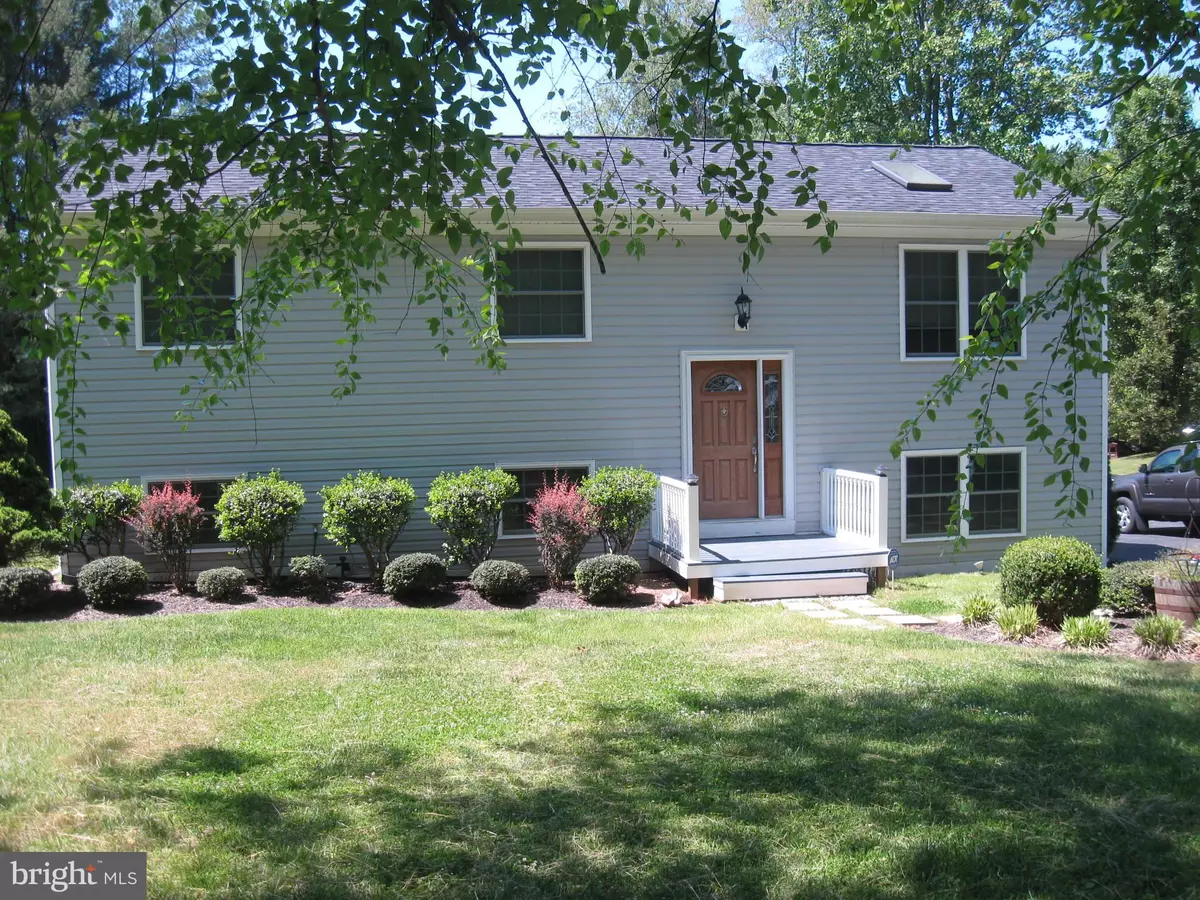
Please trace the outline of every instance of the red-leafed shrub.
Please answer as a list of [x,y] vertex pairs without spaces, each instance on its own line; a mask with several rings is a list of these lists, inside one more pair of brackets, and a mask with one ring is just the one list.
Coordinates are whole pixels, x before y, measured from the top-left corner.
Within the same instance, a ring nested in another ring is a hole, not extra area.
[[159,489],[151,490],[142,501],[136,513],[128,522],[145,550],[161,556],[169,579],[180,593],[186,590],[189,582],[190,552],[197,540],[207,515],[200,504],[200,497],[192,492],[190,483],[185,484],[183,490],[177,490],[168,483]]
[[556,476],[554,483],[544,487],[531,503],[529,521],[539,541],[540,558],[551,585],[557,587],[569,581],[587,542],[594,535],[593,523],[594,519],[592,507],[580,492],[576,483]]

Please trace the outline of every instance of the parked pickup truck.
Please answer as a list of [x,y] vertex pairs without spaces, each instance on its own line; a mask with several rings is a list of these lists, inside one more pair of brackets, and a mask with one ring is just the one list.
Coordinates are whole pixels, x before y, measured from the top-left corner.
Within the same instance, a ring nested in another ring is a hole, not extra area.
[[1137,474],[1114,477],[1112,489],[1116,505],[1119,528],[1122,533],[1138,532],[1144,533],[1150,520],[1170,520],[1187,522],[1194,518],[1200,520],[1200,477],[1195,472],[1197,449],[1195,445],[1175,445],[1164,450],[1148,465],[1141,465]]

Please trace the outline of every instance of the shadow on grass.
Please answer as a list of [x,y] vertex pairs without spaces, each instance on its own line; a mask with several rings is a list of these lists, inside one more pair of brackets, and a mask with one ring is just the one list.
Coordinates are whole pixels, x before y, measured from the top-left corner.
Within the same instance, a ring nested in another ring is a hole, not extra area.
[[720,692],[677,694],[669,709],[614,702],[595,706],[583,732],[479,751],[457,747],[458,766],[444,769],[381,743],[361,743],[300,754],[199,747],[172,754],[150,765],[109,766],[97,784],[95,799],[138,809],[147,846],[191,846],[174,888],[235,884],[239,896],[331,898],[368,896],[657,897],[1181,897],[1200,892],[1200,783],[1195,768],[1200,739],[1200,715],[1172,707],[1158,692],[1187,690],[1168,675],[1140,677],[1120,691],[1020,679],[934,692],[917,688],[850,695],[779,690],[766,680],[736,679]]

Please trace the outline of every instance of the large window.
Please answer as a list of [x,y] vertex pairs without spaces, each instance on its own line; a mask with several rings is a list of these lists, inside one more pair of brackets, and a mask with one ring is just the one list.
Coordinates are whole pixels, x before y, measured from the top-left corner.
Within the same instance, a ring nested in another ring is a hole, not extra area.
[[583,340],[589,338],[588,282],[585,250],[581,248],[523,249],[500,255],[498,260],[508,267],[508,274],[503,277],[507,287],[498,299],[501,335],[507,339],[559,340]]
[[590,466],[583,464],[564,465],[543,467],[522,467],[504,466],[500,467],[517,477],[519,487],[517,493],[504,504],[501,517],[501,536],[531,535],[533,531],[529,523],[530,505],[542,489],[553,484],[556,478],[570,481],[578,484],[590,473]]
[[970,512],[970,519],[963,522],[963,534],[968,537],[995,535],[1018,535],[1024,533],[1024,450],[983,450],[972,460],[956,451],[917,452],[905,453],[902,458],[902,497],[903,541],[947,539],[953,501],[958,497],[962,506]]
[[997,292],[1004,297],[1004,312],[1013,310],[1020,297],[1020,288],[1007,284],[1001,269],[991,267],[997,259],[986,250],[915,248],[902,248],[902,277],[903,337],[902,356],[906,359],[937,359],[958,357],[965,345],[964,338],[985,330],[1008,355],[1023,356],[1022,341],[1018,328],[1002,311],[998,329],[993,322],[983,322],[983,299]]
[[[186,484],[190,483],[192,492],[200,496],[200,504],[206,515],[196,546],[200,548],[225,547],[219,538],[219,530],[215,518],[216,504],[220,497],[225,485],[235,480],[231,477],[221,478],[170,480],[175,489],[182,490]],[[164,480],[147,480],[145,486],[147,491],[161,488],[168,482]]]
[[[165,337],[173,343],[201,342],[211,344],[231,343],[236,337],[238,325],[238,264],[234,251],[229,251],[195,260],[188,273],[181,275],[177,283],[171,286],[148,276],[140,276],[138,284],[138,338],[141,347],[154,348],[162,345]],[[187,317],[182,320],[167,317],[172,310],[164,307],[164,294],[171,297],[173,307],[180,298],[186,301]]]

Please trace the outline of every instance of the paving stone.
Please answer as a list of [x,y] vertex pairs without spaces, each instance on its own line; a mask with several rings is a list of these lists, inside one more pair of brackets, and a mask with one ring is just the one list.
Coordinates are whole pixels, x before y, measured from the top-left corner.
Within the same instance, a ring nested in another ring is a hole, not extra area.
[[825,609],[822,605],[815,601],[795,599],[781,601],[783,606],[789,610],[800,611]]
[[872,601],[865,598],[849,598],[851,599],[833,600],[829,601],[829,605],[838,609],[852,610],[858,608],[869,608],[877,605]]
[[797,611],[806,616],[818,619],[838,619],[849,618],[844,611],[822,608],[815,609],[801,609]]
[[851,627],[868,630],[886,630],[886,626],[875,622],[864,619],[852,618],[844,618],[842,619],[831,619],[829,624],[833,625]]
[[857,614],[865,616],[875,616],[888,617],[902,615],[899,611],[887,607],[875,606],[871,608],[864,608],[853,611]]
[[936,620],[926,617],[915,615],[896,615],[884,617],[884,621],[901,625],[934,625],[938,624]]

